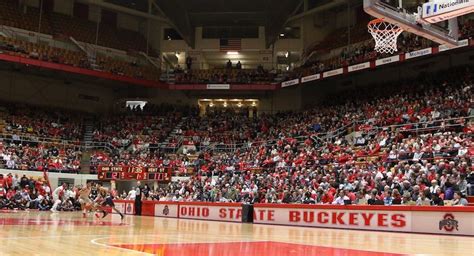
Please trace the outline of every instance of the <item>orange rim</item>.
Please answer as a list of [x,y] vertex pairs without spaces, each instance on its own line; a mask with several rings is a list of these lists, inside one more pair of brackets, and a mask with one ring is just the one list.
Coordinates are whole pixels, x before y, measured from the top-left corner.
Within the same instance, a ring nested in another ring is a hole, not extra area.
[[397,31],[397,32],[402,30],[401,28],[396,25],[395,24],[396,28],[390,29],[383,29],[385,30],[375,29],[370,26],[373,25],[378,24],[384,22],[385,22],[383,18],[376,18],[378,19],[371,20],[368,24],[368,28],[372,30],[373,31],[386,31],[388,30]]

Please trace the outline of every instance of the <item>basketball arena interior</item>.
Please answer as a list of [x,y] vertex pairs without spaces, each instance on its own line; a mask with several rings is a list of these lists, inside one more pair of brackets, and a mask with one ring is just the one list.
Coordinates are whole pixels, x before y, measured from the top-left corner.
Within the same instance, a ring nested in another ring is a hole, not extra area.
[[474,1],[468,0],[64,0],[0,0],[0,255],[161,255],[238,256],[321,255],[474,255]]

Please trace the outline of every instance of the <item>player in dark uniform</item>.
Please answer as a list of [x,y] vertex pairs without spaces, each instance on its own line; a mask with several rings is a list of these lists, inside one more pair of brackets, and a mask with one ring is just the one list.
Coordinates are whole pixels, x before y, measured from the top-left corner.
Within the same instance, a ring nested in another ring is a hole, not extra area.
[[97,184],[97,196],[95,200],[94,200],[96,207],[96,211],[101,211],[103,214],[102,218],[106,217],[108,214],[104,207],[109,206],[117,213],[120,215],[122,220],[123,220],[124,216],[115,206],[114,201],[113,203],[113,198],[110,193],[108,189],[104,187],[103,187],[101,183]]

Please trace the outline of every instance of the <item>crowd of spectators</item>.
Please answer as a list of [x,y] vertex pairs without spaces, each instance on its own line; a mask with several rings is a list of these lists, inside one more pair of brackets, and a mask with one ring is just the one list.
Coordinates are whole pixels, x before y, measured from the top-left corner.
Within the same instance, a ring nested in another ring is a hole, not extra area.
[[[308,190],[307,184],[290,187],[290,176],[321,182],[323,178],[340,184],[350,175],[352,187],[375,188],[367,185],[379,177],[382,182],[397,178],[400,183],[406,180],[413,186],[422,178],[430,183],[434,179],[441,185],[441,177],[455,179],[455,183],[471,178],[473,148],[472,141],[473,91],[471,67],[440,72],[435,76],[424,76],[420,79],[405,81],[401,84],[362,88],[329,97],[324,104],[305,111],[255,116],[239,115],[229,111],[218,111],[206,116],[199,116],[197,109],[148,105],[144,108],[129,109],[119,117],[100,118],[93,139],[97,142],[111,143],[117,150],[112,153],[98,151],[91,156],[91,165],[122,165],[171,168],[179,175],[193,174],[190,182],[201,182],[196,178],[218,175],[221,179],[209,180],[212,189],[223,190],[227,183],[215,183],[219,180],[236,176],[240,182],[249,180],[254,183],[261,178],[266,184],[276,182],[284,184],[283,191]],[[3,127],[10,137],[3,139],[0,148],[2,161],[5,168],[26,170],[79,171],[81,152],[79,147],[69,144],[24,141],[19,134],[37,138],[46,137],[80,141],[80,121],[66,119],[67,114],[37,110],[36,114],[30,108],[12,107],[15,111],[6,110]],[[158,145],[164,142],[173,143],[180,140],[188,140],[204,149],[196,159],[185,152],[176,155],[163,152]],[[211,144],[220,145],[235,145],[232,151],[218,153],[212,148],[205,148]],[[170,134],[174,127],[184,120],[180,130],[169,140]],[[259,189],[265,189],[265,199],[269,193],[260,182]],[[169,193],[174,195],[174,188],[170,187]],[[465,195],[467,189],[459,189]],[[245,184],[240,184],[242,191]]]
[[112,153],[105,153],[101,151],[94,152],[91,156],[91,168],[94,169],[99,165],[118,165],[141,166],[146,167],[159,165],[160,163],[170,161],[163,152],[163,148],[177,148],[179,139],[171,134],[176,125],[182,121],[184,116],[192,116],[196,115],[197,109],[186,106],[181,107],[163,104],[158,105],[148,104],[143,107],[128,108],[122,115],[104,118],[96,124],[96,129],[93,134],[93,141],[97,143],[108,143],[112,145],[114,149]]
[[62,110],[22,105],[17,104],[5,103],[1,109],[0,132],[1,130],[0,151],[0,166],[7,169],[43,171],[42,170],[77,173],[80,169],[80,162],[82,154],[81,142],[83,138],[82,119],[81,115]]
[[255,69],[227,68],[223,69],[211,69],[207,70],[193,69],[189,69],[183,70],[179,68],[175,70],[174,74],[175,76],[175,83],[180,84],[187,83],[222,83],[245,84],[268,84],[274,82],[276,74],[267,70],[266,71],[261,65],[259,68]]
[[31,141],[38,141],[37,138],[48,138],[53,141],[68,141],[72,144],[79,144],[83,136],[82,117],[80,114],[52,108],[42,108],[24,105],[8,103],[4,103],[2,109],[2,122],[0,125],[3,135],[10,135],[10,138],[14,141],[20,141],[22,137],[26,137]]
[[38,178],[28,177],[24,175],[20,178],[18,174],[9,173],[5,175],[0,173],[0,209],[23,210],[32,209],[49,210],[52,205],[51,191],[48,183],[44,181],[42,177]]
[[[17,174],[7,173],[9,174],[0,174],[0,210],[4,209],[13,210],[22,210],[26,211],[36,209],[34,210],[45,211],[51,210],[54,202],[50,185],[43,177],[28,177],[25,175],[20,176]],[[80,186],[69,186],[65,183],[63,186],[64,188],[58,196],[58,198],[61,202],[58,206],[57,210],[64,211],[73,211],[81,209],[78,198],[79,194]],[[98,194],[94,187],[90,195],[92,198]]]
[[0,142],[0,166],[6,169],[40,171],[47,170],[51,172],[76,173],[80,172],[80,163],[82,155],[81,148],[76,146],[52,143],[20,142],[4,140],[4,141]]
[[[197,109],[162,105],[147,105],[143,108],[129,108],[121,116],[100,118],[93,137],[96,142],[110,143],[117,150],[112,153],[98,151],[91,156],[92,165],[121,165],[170,168],[179,175],[189,175],[189,179],[170,183],[167,187],[151,192],[152,198],[162,200],[259,202],[282,203],[320,203],[343,204],[350,203],[387,204],[466,204],[461,198],[473,193],[474,175],[473,169],[474,145],[472,141],[474,108],[472,66],[467,66],[392,84],[359,88],[328,96],[327,100],[309,110],[251,117],[226,111],[218,111],[206,116],[199,116]],[[81,152],[74,144],[59,144],[36,141],[25,142],[17,134],[22,133],[39,138],[43,136],[68,140],[80,140],[80,122],[64,118],[66,114],[38,110],[37,114],[25,107],[12,107],[16,111],[5,110],[3,129],[11,135],[0,143],[0,153],[5,167],[11,169],[38,170],[79,171]],[[204,147],[196,157],[188,153],[168,154],[159,149],[158,144],[186,139],[203,146],[211,144],[236,145],[231,151],[220,152]],[[169,137],[178,123],[182,123],[181,128]]]
[[[465,205],[466,201],[459,198],[473,193],[474,175],[473,157],[474,153],[472,116],[474,115],[472,73],[468,70],[451,70],[430,79],[419,79],[398,87],[371,88],[371,97],[354,97],[354,92],[348,92],[352,100],[338,95],[343,104],[333,100],[327,107],[301,113],[281,114],[267,119],[276,121],[269,123],[267,130],[249,129],[258,133],[248,146],[231,153],[217,154],[213,152],[203,152],[193,163],[195,174],[188,180],[175,182],[158,192],[158,197],[175,200],[196,201],[295,203],[318,203],[341,204],[347,203],[394,204],[446,204]],[[338,134],[337,127],[345,127],[355,132],[353,137],[347,137],[347,132]]]

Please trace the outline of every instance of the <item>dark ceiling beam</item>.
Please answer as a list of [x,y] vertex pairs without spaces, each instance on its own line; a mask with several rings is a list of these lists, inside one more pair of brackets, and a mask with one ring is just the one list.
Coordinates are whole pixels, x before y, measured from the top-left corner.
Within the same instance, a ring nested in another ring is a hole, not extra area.
[[101,1],[97,0],[75,0],[78,2],[96,6],[109,10],[127,14],[148,19],[157,20],[157,21],[166,23],[169,21],[165,18],[160,16],[154,15],[153,15],[132,9],[118,5]]
[[[270,10],[267,16],[267,24],[265,27],[265,34],[266,40],[265,45],[267,49],[276,41],[281,30],[290,16],[294,13],[300,8],[303,3],[303,0],[280,0],[280,3],[278,4],[278,8],[268,6],[268,10]],[[267,4],[272,4],[272,1],[267,0]]]
[[222,15],[263,15],[266,13],[263,11],[239,11],[233,12],[235,11],[221,12],[204,12],[194,11],[190,11],[189,14],[192,15],[213,15],[217,14]]
[[287,22],[291,22],[297,20],[298,20],[309,15],[313,15],[320,12],[329,10],[330,9],[339,6],[343,4],[347,4],[348,0],[334,0],[336,1],[331,1],[326,4],[322,5],[319,6],[312,9],[308,10],[296,15],[292,15],[287,21]]
[[191,48],[195,48],[195,30],[190,22],[189,17],[186,12],[183,20],[183,13],[187,10],[186,6],[183,6],[183,1],[177,0],[155,0],[155,3],[171,22],[174,29],[180,34],[183,39]]

